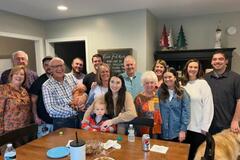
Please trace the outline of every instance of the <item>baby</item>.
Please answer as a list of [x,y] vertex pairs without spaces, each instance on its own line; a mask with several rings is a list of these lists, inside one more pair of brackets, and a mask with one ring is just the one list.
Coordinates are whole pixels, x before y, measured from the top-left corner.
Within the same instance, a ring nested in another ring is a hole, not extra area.
[[81,83],[80,83],[76,86],[77,87],[73,89],[72,94],[72,99],[70,103],[70,106],[76,110],[79,111],[79,110],[84,111],[85,102],[87,101],[88,97],[86,93],[85,94],[86,89],[85,85],[84,85]]
[[82,129],[88,130],[91,131],[96,131],[109,132],[113,133],[115,130],[116,129],[115,126],[111,126],[107,128],[101,129],[101,125],[102,125],[104,121],[109,119],[108,115],[106,115],[106,105],[104,101],[100,99],[96,98],[92,105],[93,105],[93,111],[94,113],[90,115],[86,121],[82,123]]

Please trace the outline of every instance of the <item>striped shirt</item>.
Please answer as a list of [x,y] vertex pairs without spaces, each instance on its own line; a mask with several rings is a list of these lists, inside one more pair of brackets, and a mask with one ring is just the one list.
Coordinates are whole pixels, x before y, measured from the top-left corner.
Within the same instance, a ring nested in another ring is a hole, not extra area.
[[72,91],[75,86],[76,86],[77,82],[73,75],[66,75],[66,73],[63,82],[56,81],[53,77],[51,77],[43,84],[42,88],[44,104],[45,104],[47,112],[49,113],[50,117],[57,118],[67,118],[76,115],[77,113],[69,104],[72,98]]

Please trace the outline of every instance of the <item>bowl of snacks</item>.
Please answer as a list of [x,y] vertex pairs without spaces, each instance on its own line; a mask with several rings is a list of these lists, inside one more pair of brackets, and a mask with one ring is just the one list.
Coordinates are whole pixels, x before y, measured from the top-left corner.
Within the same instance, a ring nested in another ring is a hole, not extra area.
[[86,154],[90,155],[91,154],[100,154],[103,150],[102,142],[97,140],[87,140],[86,143]]

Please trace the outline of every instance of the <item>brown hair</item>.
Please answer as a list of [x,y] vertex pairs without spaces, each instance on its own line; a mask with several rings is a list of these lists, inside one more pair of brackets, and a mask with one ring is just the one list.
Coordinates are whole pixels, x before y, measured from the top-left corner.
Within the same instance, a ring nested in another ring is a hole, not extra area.
[[93,58],[96,57],[101,58],[101,59],[103,63],[103,56],[100,54],[94,54],[92,57],[92,61],[93,63]]
[[164,66],[165,71],[167,67],[167,64],[165,60],[161,59],[157,59],[154,64],[152,70],[153,71],[154,71],[157,64],[162,64],[160,65]]
[[195,59],[191,59],[187,61],[183,69],[183,72],[182,85],[186,85],[189,80],[189,76],[187,70],[190,63],[195,62],[198,64],[198,70],[196,78],[198,79],[203,77],[204,71],[203,73],[202,66],[199,60],[194,58]]
[[11,82],[12,80],[12,78],[13,74],[17,73],[21,70],[25,71],[24,72],[24,80],[22,84],[24,84],[26,80],[26,75],[27,77],[26,72],[26,67],[22,65],[16,65],[18,66],[14,66],[11,70],[8,78],[8,82]]

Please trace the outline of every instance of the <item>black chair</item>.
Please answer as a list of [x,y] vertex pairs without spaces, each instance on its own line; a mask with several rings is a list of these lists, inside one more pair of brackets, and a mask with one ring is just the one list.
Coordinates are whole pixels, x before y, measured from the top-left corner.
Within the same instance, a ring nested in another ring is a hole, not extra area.
[[8,132],[1,135],[0,136],[0,143],[1,151],[3,151],[6,146],[4,146],[8,143],[12,143],[15,148],[16,148],[29,142],[37,138],[38,125],[36,124],[31,124],[24,127]]
[[154,120],[152,119],[140,117],[137,117],[132,120],[128,122],[123,123],[126,124],[133,124],[134,127],[137,133],[136,132],[136,136],[141,136],[139,129],[141,126],[148,127],[149,129],[149,135],[152,136],[152,131],[154,124]]

